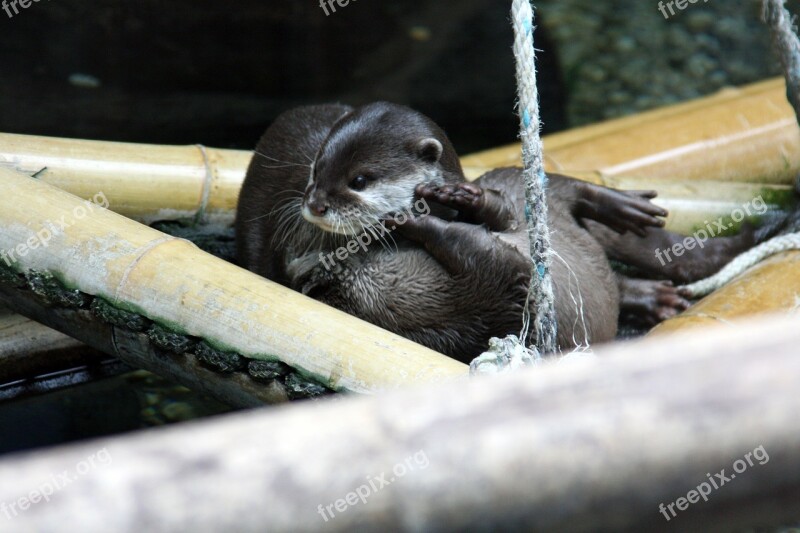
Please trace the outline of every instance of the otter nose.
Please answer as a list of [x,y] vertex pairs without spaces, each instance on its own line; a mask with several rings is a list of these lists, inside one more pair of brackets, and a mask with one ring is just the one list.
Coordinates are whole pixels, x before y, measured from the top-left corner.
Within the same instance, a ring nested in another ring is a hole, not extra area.
[[324,216],[328,209],[328,205],[322,200],[316,199],[310,199],[307,204],[309,209],[314,215],[319,217]]

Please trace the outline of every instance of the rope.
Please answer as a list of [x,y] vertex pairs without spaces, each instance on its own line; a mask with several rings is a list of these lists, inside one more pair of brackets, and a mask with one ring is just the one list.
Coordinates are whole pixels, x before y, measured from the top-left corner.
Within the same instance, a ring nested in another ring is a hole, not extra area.
[[[763,18],[770,29],[773,41],[783,69],[787,87],[787,97],[795,112],[796,119],[800,125],[800,41],[793,32],[791,16],[784,7],[784,0],[762,0]],[[704,296],[728,283],[735,277],[766,258],[783,251],[800,249],[800,232],[775,237],[738,256],[716,274],[708,278],[682,287],[694,297]]]
[[[550,275],[551,251],[547,222],[546,177],[543,166],[543,146],[539,134],[540,124],[533,38],[533,11],[529,0],[512,0],[512,19],[515,36],[514,51],[516,61],[518,94],[526,204],[526,218],[531,257],[534,267],[523,314],[523,325],[520,338],[510,335],[505,339],[491,338],[489,350],[474,360],[470,366],[472,374],[494,374],[512,371],[523,366],[538,365],[542,360],[541,353],[547,354],[556,352],[556,324],[552,280]],[[764,21],[770,26],[787,82],[787,95],[800,125],[800,41],[793,32],[791,19],[784,7],[784,0],[763,0]],[[770,256],[786,250],[800,249],[800,232],[776,237],[738,256],[715,275],[682,287],[694,297],[703,296],[726,284],[741,273]],[[534,324],[537,347],[525,348],[524,343],[528,336],[530,324],[530,302],[534,302],[535,308]]]
[[741,254],[735,258],[717,273],[710,277],[681,287],[690,293],[691,297],[696,298],[704,296],[725,285],[737,276],[766,258],[783,251],[800,249],[800,232],[775,237]]
[[772,35],[772,39],[783,69],[787,87],[787,97],[795,112],[797,118],[800,123],[800,41],[793,31],[791,14],[784,8],[784,0],[763,0],[763,17],[765,22],[769,27]]
[[[516,62],[516,74],[520,123],[520,138],[522,143],[523,176],[526,204],[525,213],[532,265],[531,279],[523,312],[523,322],[520,336],[509,335],[505,339],[491,338],[489,350],[470,363],[471,375],[502,373],[515,370],[521,367],[537,365],[543,360],[540,354],[551,354],[557,351],[557,336],[553,286],[550,273],[551,257],[551,247],[548,227],[545,189],[547,181],[543,165],[543,147],[539,132],[540,128],[539,101],[536,83],[535,54],[533,39],[533,10],[529,0],[512,0],[512,20],[515,37],[513,48]],[[531,301],[534,306],[534,329],[536,336],[536,346],[526,347],[531,321]]]
[[551,249],[547,218],[547,208],[545,192],[546,180],[543,163],[543,147],[539,132],[540,128],[539,103],[536,81],[535,54],[533,39],[533,11],[529,0],[512,0],[512,18],[515,36],[514,47],[520,118],[520,137],[522,142],[523,178],[525,187],[526,207],[525,211],[531,258],[534,266],[523,316],[523,326],[520,336],[523,342],[527,339],[530,322],[530,304],[534,305],[534,328],[536,335],[536,345],[540,353],[547,354],[556,352],[556,323],[552,280],[550,275]]
[[[786,81],[787,98],[794,110],[799,125],[800,123],[800,41],[793,30],[791,16],[784,6],[784,0],[763,0],[762,5],[764,22],[769,26],[773,42],[781,63]],[[714,276],[681,287],[689,292],[692,297],[704,296],[728,283],[734,278],[756,264],[770,256],[783,251],[800,249],[800,233],[792,233],[775,237],[736,257]]]

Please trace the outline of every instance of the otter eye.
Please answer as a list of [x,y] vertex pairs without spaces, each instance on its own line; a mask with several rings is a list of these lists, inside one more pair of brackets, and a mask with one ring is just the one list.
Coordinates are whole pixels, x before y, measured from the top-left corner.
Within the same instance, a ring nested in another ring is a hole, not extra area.
[[368,180],[364,175],[359,175],[350,182],[349,187],[354,190],[358,191],[365,190]]

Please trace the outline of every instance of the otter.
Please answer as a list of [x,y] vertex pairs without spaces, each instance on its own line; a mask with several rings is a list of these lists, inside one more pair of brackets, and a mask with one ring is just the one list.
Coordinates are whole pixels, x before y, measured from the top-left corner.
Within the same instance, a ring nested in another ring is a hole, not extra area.
[[[524,213],[524,193],[519,168],[497,169],[467,183],[457,153],[443,130],[429,118],[405,106],[382,102],[356,107],[334,104],[299,107],[281,114],[260,138],[241,190],[236,219],[237,258],[242,267],[466,363],[486,349],[489,338],[519,332],[531,271]],[[668,279],[699,278],[707,270],[715,271],[752,242],[729,237],[707,244],[705,253],[684,256],[680,268],[660,269],[642,258],[659,246],[665,249],[684,238],[663,229],[666,211],[652,203],[655,191],[619,191],[554,174],[548,174],[547,199],[553,258],[551,270],[554,285],[559,349],[612,340],[616,334],[620,309],[633,311],[652,324],[685,310],[690,304]],[[657,279],[632,279],[613,273],[608,257],[634,264]],[[358,247],[358,237],[370,234],[376,243]]]

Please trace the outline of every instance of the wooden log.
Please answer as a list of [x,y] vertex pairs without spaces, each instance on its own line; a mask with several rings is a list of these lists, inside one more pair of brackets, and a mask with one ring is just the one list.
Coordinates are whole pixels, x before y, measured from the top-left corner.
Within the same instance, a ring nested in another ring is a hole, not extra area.
[[[0,502],[17,503],[8,525],[19,531],[51,531],[66,523],[83,532],[176,531],[516,531],[725,531],[783,525],[800,517],[800,436],[795,425],[800,402],[800,359],[795,355],[800,336],[797,318],[783,317],[726,329],[640,341],[598,350],[599,358],[580,363],[550,365],[517,374],[422,389],[272,411],[254,411],[181,427],[103,440],[0,460],[0,478],[17,481],[0,484]],[[50,498],[20,511],[20,498],[28,498],[62,471],[79,480]]]
[[38,271],[51,273],[65,285],[104,299],[123,310],[136,313],[181,334],[203,338],[213,347],[253,359],[278,360],[337,391],[374,392],[414,383],[462,378],[468,372],[465,365],[202,252],[187,241],[171,237],[71,195],[59,189],[13,171],[0,169],[5,194],[0,199],[0,260],[11,261],[15,269],[23,272]]
[[101,353],[66,335],[20,315],[0,311],[0,384],[84,365],[98,363],[108,357]]
[[[177,382],[199,393],[207,394],[233,407],[248,408],[289,401],[287,389],[278,381],[262,383],[253,380],[246,374],[238,372],[222,374],[202,365],[194,354],[189,353],[178,355],[162,353],[152,344],[145,333],[131,331],[100,321],[85,309],[54,309],[36,299],[30,291],[17,291],[0,285],[0,299],[24,316],[37,321],[57,331],[65,332],[96,350],[114,356],[135,368],[142,368]],[[27,365],[31,365],[27,357],[21,360]]]

